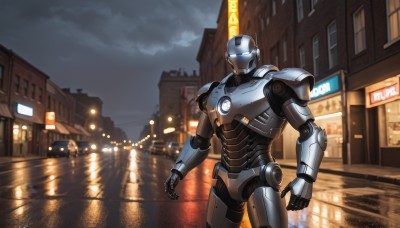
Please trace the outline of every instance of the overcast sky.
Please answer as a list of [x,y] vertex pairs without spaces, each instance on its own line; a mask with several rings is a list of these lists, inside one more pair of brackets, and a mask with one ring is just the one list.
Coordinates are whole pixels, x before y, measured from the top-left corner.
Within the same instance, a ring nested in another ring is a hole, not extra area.
[[89,0],[43,0],[33,1],[11,0],[0,0],[0,43],[18,54],[45,73],[61,88],[69,88],[73,91],[80,88],[91,96],[99,96],[103,102],[103,115],[112,117],[117,127],[122,128],[132,140],[136,140],[142,128],[156,109],[158,102],[159,94],[157,85],[162,71],[182,68],[189,73],[199,68],[196,58],[204,28],[215,28],[221,0],[115,0],[111,1]]

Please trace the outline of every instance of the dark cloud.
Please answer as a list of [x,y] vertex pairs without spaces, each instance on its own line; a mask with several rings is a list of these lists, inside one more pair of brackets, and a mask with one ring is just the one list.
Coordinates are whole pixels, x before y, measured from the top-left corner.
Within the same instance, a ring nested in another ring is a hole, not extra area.
[[221,0],[135,0],[103,1],[91,0],[87,1],[75,0],[53,1],[55,0],[35,1],[2,0],[0,12],[0,43],[11,49],[48,74],[53,81],[61,87],[68,87],[72,89],[82,88],[91,95],[100,97],[104,101],[103,114],[112,118],[118,126],[124,129],[132,139],[136,139],[141,129],[155,109],[158,102],[158,82],[162,71],[181,68],[189,72],[199,69],[195,60],[204,27],[215,27]]

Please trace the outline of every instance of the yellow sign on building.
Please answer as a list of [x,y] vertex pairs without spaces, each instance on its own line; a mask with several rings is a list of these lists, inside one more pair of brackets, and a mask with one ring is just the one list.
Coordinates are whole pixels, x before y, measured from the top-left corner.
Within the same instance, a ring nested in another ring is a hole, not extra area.
[[228,39],[229,39],[239,34],[239,11],[238,0],[228,0]]

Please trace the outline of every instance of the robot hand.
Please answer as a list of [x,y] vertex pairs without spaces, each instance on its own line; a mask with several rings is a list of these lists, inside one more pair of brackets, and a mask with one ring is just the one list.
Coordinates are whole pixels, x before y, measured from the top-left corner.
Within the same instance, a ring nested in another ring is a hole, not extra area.
[[177,185],[179,182],[180,178],[179,174],[175,171],[172,171],[170,176],[168,178],[165,183],[165,191],[168,195],[169,198],[173,200],[177,200],[179,197],[179,196],[174,190]]
[[297,177],[284,188],[281,194],[281,198],[283,198],[289,190],[291,192],[291,196],[288,204],[286,208],[288,210],[300,210],[306,208],[309,204],[310,198],[311,200],[312,192],[313,182],[309,181],[302,177]]

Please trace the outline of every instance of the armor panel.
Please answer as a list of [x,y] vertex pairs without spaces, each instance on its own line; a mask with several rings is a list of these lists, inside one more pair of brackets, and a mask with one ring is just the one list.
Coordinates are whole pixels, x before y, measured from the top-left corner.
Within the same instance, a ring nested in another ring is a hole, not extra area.
[[273,80],[276,80],[281,81],[293,89],[298,98],[305,101],[309,101],[310,99],[310,92],[312,89],[314,85],[314,77],[308,72],[302,69],[298,68],[289,68],[279,71],[275,72],[271,72]]
[[296,150],[298,167],[297,170],[297,174],[305,174],[311,177],[315,181],[317,177],[318,170],[324,154],[327,144],[327,139],[326,132],[319,127],[312,123],[312,131],[310,136],[306,140],[301,142],[297,140]]
[[182,176],[182,178],[186,176],[189,171],[198,165],[207,158],[209,150],[210,149],[204,150],[202,150],[199,148],[196,149],[191,146],[190,142],[191,138],[188,138],[182,150],[179,155],[174,168],[172,169],[178,171]]
[[307,122],[307,120],[314,119],[314,118],[308,106],[304,106],[297,104],[295,100],[294,99],[290,99],[284,103],[282,109],[289,123],[297,130],[298,130],[300,126]]
[[284,198],[279,197],[279,193],[268,187],[258,187],[253,193],[250,197],[247,203],[247,208],[252,227],[288,227],[288,223],[287,212],[285,208],[286,203]]

